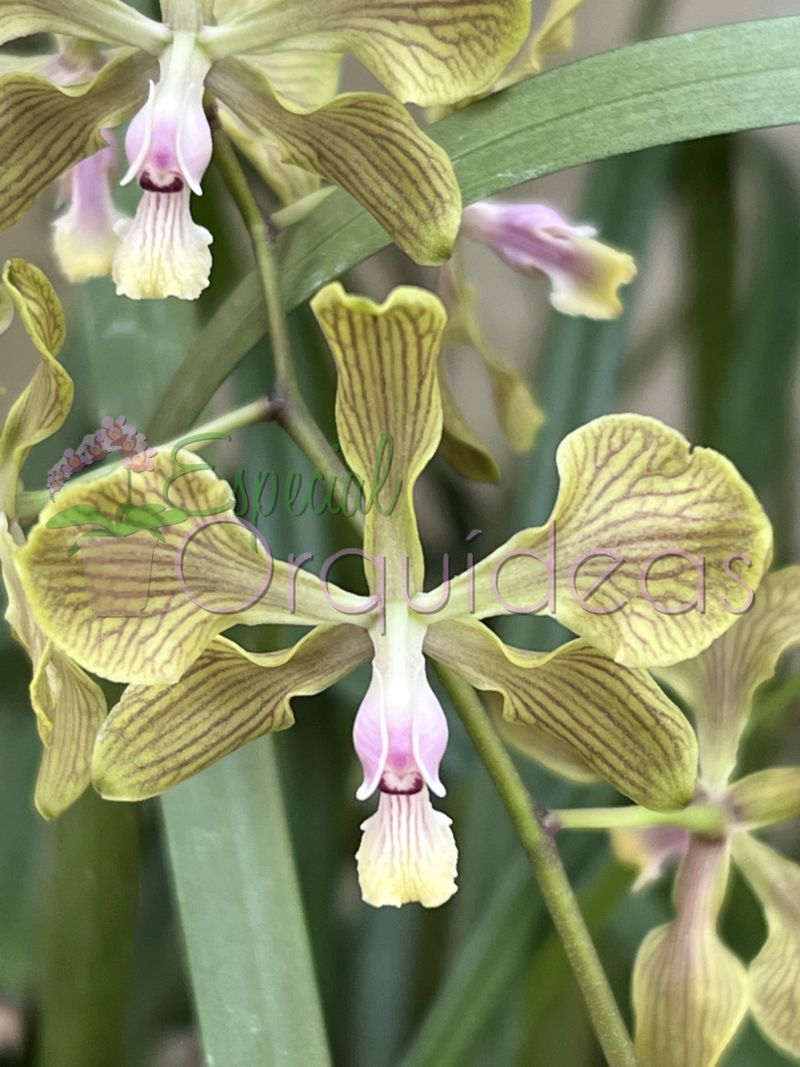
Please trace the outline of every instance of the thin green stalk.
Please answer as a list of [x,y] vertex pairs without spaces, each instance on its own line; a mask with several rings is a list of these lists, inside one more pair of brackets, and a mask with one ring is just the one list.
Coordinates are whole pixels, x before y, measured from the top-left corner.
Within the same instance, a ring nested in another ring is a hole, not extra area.
[[634,828],[665,825],[683,828],[691,832],[705,834],[723,833],[730,824],[730,815],[720,803],[709,802],[694,805],[682,810],[667,812],[656,812],[634,805],[620,807],[552,810],[549,814],[555,830],[567,829],[602,830],[617,828]]
[[532,801],[510,757],[472,688],[457,675],[445,668],[438,667],[439,674],[477,752],[499,792],[530,862],[571,966],[581,989],[596,1034],[610,1067],[641,1067],[561,861],[551,832],[549,811]]
[[[231,143],[220,123],[215,108],[210,108],[208,115],[212,131],[215,163],[241,215],[251,240],[266,308],[275,371],[272,398],[277,407],[275,417],[317,470],[328,480],[335,479],[334,500],[340,501],[347,471],[332,449],[307,407],[299,388],[280,291],[279,280],[269,227],[254,196]],[[350,519],[358,528],[361,524],[359,517],[354,516]]]

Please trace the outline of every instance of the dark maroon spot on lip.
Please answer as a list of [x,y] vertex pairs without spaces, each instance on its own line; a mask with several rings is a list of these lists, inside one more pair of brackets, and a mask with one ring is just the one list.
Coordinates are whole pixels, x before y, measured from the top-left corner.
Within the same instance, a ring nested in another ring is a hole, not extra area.
[[387,783],[385,776],[380,780],[379,787],[379,791],[392,795],[413,795],[421,791],[423,787],[423,781],[421,776],[417,774],[412,777],[407,785],[391,785]]
[[176,193],[181,191],[184,187],[184,181],[180,176],[174,175],[168,185],[160,185],[154,182],[146,171],[139,177],[139,183],[141,188],[147,191],[159,193]]

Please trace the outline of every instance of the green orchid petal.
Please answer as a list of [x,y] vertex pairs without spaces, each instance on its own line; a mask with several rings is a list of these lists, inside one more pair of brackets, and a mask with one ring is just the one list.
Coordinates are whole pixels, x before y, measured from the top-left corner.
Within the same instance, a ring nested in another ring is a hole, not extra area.
[[169,28],[142,15],[133,7],[118,0],[0,0],[0,44],[19,38],[39,33],[62,34],[112,44],[135,46],[157,56],[172,38]]
[[294,721],[290,701],[293,696],[318,694],[371,657],[372,645],[366,632],[348,624],[314,629],[292,648],[262,655],[249,653],[225,638],[215,638],[176,685],[152,687],[130,686],[110,714],[97,739],[93,763],[93,779],[98,792],[110,799],[137,800],[156,795],[186,779],[261,734],[290,727]]
[[786,859],[747,833],[734,837],[733,856],[763,904],[768,926],[768,937],[764,946],[752,962],[749,970],[751,1007],[755,1020],[771,1042],[794,1057],[800,1057],[800,916],[800,866]]
[[[496,724],[499,732],[507,742],[530,758],[543,765],[553,772],[571,781],[583,783],[590,783],[602,780],[602,776],[590,767],[571,745],[540,728],[528,723],[510,722],[502,716],[502,696],[499,701],[500,708],[496,716]],[[499,696],[489,693],[488,698]]]
[[[439,618],[469,613],[479,618],[499,614],[551,611],[563,624],[619,662],[636,667],[669,664],[697,654],[732,625],[745,598],[742,587],[756,588],[768,563],[772,542],[771,527],[753,492],[726,458],[708,448],[691,449],[682,435],[654,419],[636,415],[613,415],[599,418],[564,438],[556,455],[562,485],[548,526],[522,531],[450,585],[450,597]],[[442,599],[441,588],[420,598],[424,606]],[[744,555],[752,565],[743,571],[738,557]]]
[[[398,286],[380,307],[364,297],[347,295],[338,282],[322,288],[310,304],[330,346],[337,368],[336,420],[340,444],[350,468],[363,483],[368,506],[365,522],[364,551],[385,561],[387,599],[402,599],[401,561],[404,554],[409,558],[407,594],[412,597],[422,586],[424,566],[413,503],[413,489],[420,474],[437,449],[441,432],[442,416],[437,374],[439,349],[446,318],[441,302],[425,290]],[[374,567],[366,568],[374,589]]]
[[633,1001],[637,1027],[635,1047],[644,1067],[714,1067],[734,1037],[748,1008],[747,974],[741,962],[721,943],[715,929],[727,879],[729,862],[727,842],[693,838],[679,872],[675,892],[677,920],[651,931],[640,947],[633,974]]
[[735,765],[740,737],[750,715],[754,693],[762,683],[772,677],[779,659],[784,651],[800,642],[800,566],[766,574],[758,589],[751,607],[732,628],[701,654],[690,660],[659,671],[659,675],[683,697],[696,715],[704,777],[714,784],[725,783]]
[[0,569],[8,600],[6,618],[15,637],[30,656],[33,667],[33,678],[30,688],[31,704],[37,719],[39,733],[45,747],[36,786],[35,801],[38,810],[46,819],[55,818],[70,806],[89,785],[91,756],[95,737],[106,714],[106,702],[101,690],[79,667],[55,650],[37,625],[24,593],[17,567],[19,547],[10,534],[5,516],[0,513]]
[[0,79],[0,157],[3,161],[0,177],[0,230],[7,229],[23,215],[54,180],[70,168],[107,145],[99,130],[117,125],[140,107],[146,99],[149,77],[158,77],[155,61],[144,53],[126,51],[111,61],[89,82],[73,87],[60,87],[40,76],[28,74],[9,75]]
[[233,113],[223,106],[219,106],[218,111],[220,121],[226,133],[252,164],[265,181],[277,195],[284,205],[292,204],[317,191],[321,184],[319,176],[290,164],[283,163],[281,149],[275,144],[253,134]]
[[318,52],[286,51],[264,56],[251,56],[250,62],[261,68],[275,91],[282,98],[301,108],[315,108],[327,103],[336,95],[343,57],[339,54]]
[[370,93],[346,93],[315,109],[300,108],[277,96],[264,73],[253,64],[229,58],[214,65],[207,81],[208,88],[257,135],[280,145],[284,162],[303,168],[344,188],[369,210],[402,249],[419,263],[440,263],[449,256],[460,224],[461,201],[459,188],[449,158],[415,124],[404,108],[388,97]]
[[495,408],[503,431],[510,445],[515,451],[523,453],[532,450],[539,431],[546,420],[543,412],[535,400],[527,383],[521,374],[501,362],[490,345],[479,323],[476,309],[477,289],[466,280],[460,258],[457,253],[441,272],[440,291],[448,313],[448,322],[444,340],[445,344],[465,345],[474,348],[480,355],[490,379]]
[[268,0],[247,9],[223,25],[205,28],[200,38],[213,60],[234,54],[265,53],[299,49],[314,52],[350,53],[358,58],[401,101],[427,105],[447,103],[489,87],[520,46],[529,28],[530,0],[440,0],[435,4],[410,4],[404,0],[314,0]]
[[653,810],[675,810],[688,804],[694,792],[697,758],[696,740],[687,721],[646,672],[628,669],[612,662],[604,654],[581,641],[571,642],[548,654],[528,652],[507,646],[480,622],[436,622],[428,628],[424,649],[425,653],[457,671],[478,689],[500,692],[504,698],[503,715],[508,721],[532,725],[549,733],[574,750],[586,765],[629,797]]
[[31,448],[54,433],[63,423],[71,407],[73,398],[73,382],[57,359],[65,338],[64,316],[60,303],[48,279],[38,268],[22,260],[16,259],[7,262],[4,268],[1,292],[5,299],[0,315],[7,323],[15,308],[28,334],[42,358],[30,382],[10,410],[0,437],[0,510],[13,518],[17,514],[15,501],[20,470]]
[[[231,488],[196,461],[198,456],[180,451],[175,461],[164,451],[153,458],[154,471],[132,475],[132,506],[162,502],[165,486],[171,506],[188,512],[186,520],[161,528],[159,542],[147,531],[129,536],[105,536],[77,539],[81,551],[68,554],[81,531],[96,529],[96,525],[49,529],[48,521],[70,507],[89,503],[111,518],[128,493],[127,471],[120,469],[95,482],[69,484],[45,510],[18,558],[27,596],[36,613],[37,622],[57,646],[85,668],[110,679],[147,685],[177,680],[217,634],[237,622],[313,624],[342,621],[340,609],[357,611],[368,602],[329,585],[327,595],[316,577],[276,560],[269,566],[263,548],[230,512]],[[367,615],[352,620],[369,625]]]
[[465,477],[478,481],[498,483],[501,479],[502,473],[498,462],[485,444],[464,417],[440,367],[439,378],[439,389],[441,398],[443,419],[442,434],[439,450],[456,472]]
[[734,783],[728,791],[728,803],[732,806],[736,822],[740,825],[751,829],[770,825],[800,814],[800,766],[770,768],[748,776]]
[[500,90],[516,83],[524,78],[541,71],[543,58],[563,53],[572,49],[574,37],[574,21],[571,15],[585,0],[553,0],[541,24],[512,61],[494,88]]
[[101,689],[78,666],[48,643],[45,653],[39,662],[31,686],[31,700],[40,722],[43,715],[47,715],[52,725],[45,747],[36,783],[35,802],[38,811],[46,819],[55,819],[75,802],[91,782],[91,758],[95,740],[107,713],[106,701]]

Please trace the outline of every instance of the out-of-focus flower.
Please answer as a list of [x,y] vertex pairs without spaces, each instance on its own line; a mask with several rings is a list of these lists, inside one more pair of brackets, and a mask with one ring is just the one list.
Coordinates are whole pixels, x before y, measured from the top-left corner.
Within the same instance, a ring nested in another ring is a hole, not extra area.
[[[377,0],[294,0],[276,5],[273,0],[217,6],[215,22],[204,0],[164,4],[166,23],[153,21],[119,0],[85,0],[65,6],[62,0],[40,0],[34,5],[0,2],[0,43],[41,32],[123,48],[115,52],[97,49],[101,66],[90,79],[69,87],[32,75],[25,59],[0,81],[0,110],[5,118],[0,144],[0,227],[18,220],[50,183],[106,145],[101,132],[134,115],[126,141],[130,180],[136,178],[144,192],[134,222],[119,221],[113,229],[122,238],[112,268],[118,291],[137,299],[172,295],[194,299],[208,283],[211,235],[190,218],[190,193],[199,193],[211,150],[210,127],[203,111],[203,91],[210,92],[248,135],[280,152],[282,161],[346,188],[371,212],[405,251],[421,262],[442,262],[449,256],[460,220],[460,192],[448,157],[416,125],[402,104],[447,104],[489,87],[523,42],[529,25],[529,0],[463,5],[460,0],[444,0],[437,4],[388,5]],[[367,93],[332,95],[330,75],[346,52],[356,56],[380,79],[392,96]],[[326,71],[321,78],[314,73],[314,61]]]
[[[251,531],[230,513],[169,528],[155,556],[148,610],[136,620],[97,618],[82,600],[80,567],[67,554],[73,535],[49,525],[56,509],[48,507],[21,556],[25,585],[40,622],[57,646],[100,675],[131,683],[98,736],[94,759],[95,787],[108,798],[137,799],[161,793],[260,734],[292,725],[291,697],[320,692],[370,658],[373,680],[355,718],[354,743],[364,771],[359,798],[381,793],[377,813],[366,821],[358,861],[363,895],[373,904],[442,903],[455,889],[455,846],[448,820],[431,805],[430,793],[443,794],[439,769],[448,739],[445,714],[426,676],[425,657],[440,661],[483,690],[500,693],[505,718],[530,734],[544,763],[555,748],[649,807],[671,810],[691,801],[698,753],[690,725],[643,668],[693,655],[735,621],[718,600],[739,588],[723,567],[733,544],[748,551],[753,566],[747,580],[757,585],[771,547],[771,529],[751,491],[725,459],[709,449],[691,450],[682,436],[652,419],[635,416],[602,417],[565,438],[557,455],[562,487],[548,526],[522,531],[478,565],[427,594],[413,495],[415,483],[439,445],[442,421],[437,362],[447,316],[436,296],[401,287],[380,307],[335,285],[324,288],[311,304],[337,362],[337,435],[350,469],[342,506],[366,511],[363,555],[370,596],[355,596],[329,584],[327,563],[321,581],[303,569],[265,557]],[[231,493],[209,470],[160,453],[134,486],[134,506],[170,482],[170,504],[196,516]],[[502,614],[547,610],[581,637],[546,655],[509,647],[479,620]],[[258,656],[217,635],[235,622],[314,625],[294,647]],[[67,486],[61,505],[90,505],[110,513],[127,479],[123,470],[85,486]],[[664,611],[697,595],[696,555],[707,559],[707,610],[677,616]],[[608,560],[598,549],[609,537],[626,566],[609,574]],[[121,572],[137,538],[119,544]],[[656,551],[671,556],[660,569],[652,558]],[[56,602],[47,594],[55,585],[63,591]],[[556,559],[552,532],[557,524],[559,540]],[[639,590],[644,567],[648,598]]]
[[533,203],[507,204],[481,202],[465,207],[462,218],[462,233],[485,244],[517,272],[527,275],[547,275],[551,283],[551,304],[562,313],[604,320],[618,317],[623,309],[618,296],[619,287],[632,281],[636,274],[636,266],[632,257],[594,239],[597,232],[593,226],[572,226],[552,208]]
[[[597,230],[589,226],[571,226],[554,209],[535,203],[509,204],[478,202],[464,209],[461,233],[487,245],[514,269],[523,274],[548,276],[552,284],[551,303],[561,313],[599,319],[615,318],[623,311],[616,291],[637,273],[632,257],[594,239]],[[499,361],[482,330],[476,311],[476,290],[466,279],[458,247],[454,256],[441,270],[437,289],[449,313],[445,344],[470,346],[480,353],[489,376],[497,415],[508,442],[516,452],[530,451],[545,418],[522,375]],[[478,480],[498,481],[501,471],[492,453],[466,420],[448,386],[443,371],[441,381],[444,417],[441,451],[459,473]]]
[[107,146],[77,164],[61,180],[68,207],[53,223],[53,250],[63,273],[68,280],[78,283],[93,277],[109,275],[119,242],[115,227],[126,219],[113,203],[111,184],[117,170],[118,152],[113,131],[105,129],[102,133],[108,142]]
[[[717,832],[692,833],[679,826],[613,831],[614,846],[620,857],[642,869],[640,884],[658,876],[669,857],[681,859],[674,892],[675,920],[652,931],[641,945],[634,970],[633,993],[637,1022],[637,1049],[645,1067],[714,1067],[729,1046],[748,1010],[767,1037],[788,1054],[800,1057],[800,867],[755,838],[752,831],[800,813],[800,767],[773,768],[731,782],[741,736],[750,716],[756,688],[772,676],[783,651],[800,643],[800,566],[767,574],[746,614],[699,656],[656,672],[675,689],[695,713],[702,773],[694,805],[713,803],[722,815]],[[739,867],[763,906],[768,928],[766,943],[747,969],[721,941],[716,928],[725,895],[731,859]]]

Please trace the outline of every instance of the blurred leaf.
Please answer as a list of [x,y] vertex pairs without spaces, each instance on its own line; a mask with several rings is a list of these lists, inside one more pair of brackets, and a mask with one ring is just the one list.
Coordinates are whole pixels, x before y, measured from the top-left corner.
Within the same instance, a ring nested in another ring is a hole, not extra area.
[[[524,82],[445,118],[428,131],[452,158],[466,204],[533,178],[585,162],[643,148],[733,130],[800,122],[800,16],[729,25],[645,42],[575,62]],[[252,273],[241,282],[198,338],[166,392],[150,427],[155,438],[164,439],[193,423],[217,387],[266,330],[259,284]],[[290,309],[305,301],[320,286],[389,243],[388,236],[371,216],[344,192],[337,191],[282,239],[281,277],[285,306]]]
[[[30,664],[24,653],[14,643],[6,647],[0,644],[0,676],[3,680],[3,691],[0,700],[0,917],[0,992],[19,995],[26,992],[34,971],[33,938],[40,901],[38,882],[41,839],[45,825],[33,808],[32,798],[41,749],[27,690],[30,679]],[[9,632],[5,622],[0,621],[3,638]]]
[[138,899],[138,811],[132,806],[105,802],[90,790],[48,831],[54,835],[54,870],[49,889],[46,935],[42,949],[42,973],[40,995],[41,1026],[37,1046],[37,1062],[43,1067],[106,1067],[123,1063],[126,1034],[126,1017]]
[[677,182],[689,209],[686,285],[689,295],[687,323],[690,345],[695,423],[692,438],[696,443],[721,449],[724,424],[721,397],[730,384],[730,366],[736,338],[735,301],[735,276],[737,245],[737,213],[734,198],[734,140],[730,136],[699,140],[683,146],[678,159]]
[[271,739],[267,737],[254,742],[167,793],[162,800],[170,856],[200,1027],[208,1064],[223,1067],[326,1067],[330,1063]]

